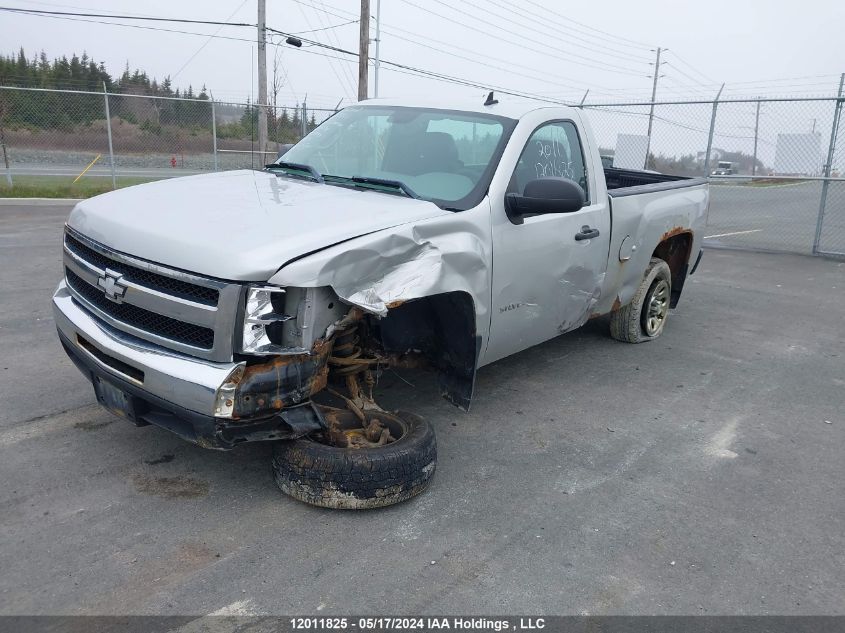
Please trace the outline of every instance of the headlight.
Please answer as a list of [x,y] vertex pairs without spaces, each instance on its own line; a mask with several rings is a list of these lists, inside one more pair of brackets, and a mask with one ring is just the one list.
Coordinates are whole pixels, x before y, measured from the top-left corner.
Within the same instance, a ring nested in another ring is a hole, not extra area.
[[267,287],[248,287],[243,322],[241,352],[248,354],[276,354],[287,350],[282,344],[283,338],[283,323],[295,317],[284,314],[285,291],[281,288]]

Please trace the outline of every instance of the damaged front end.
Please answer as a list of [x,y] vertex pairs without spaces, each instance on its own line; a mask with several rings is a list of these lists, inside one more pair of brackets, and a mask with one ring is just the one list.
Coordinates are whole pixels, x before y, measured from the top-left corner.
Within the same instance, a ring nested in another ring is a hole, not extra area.
[[[322,337],[315,339],[309,351],[300,353],[297,346],[292,352],[240,366],[218,393],[220,412],[229,419],[219,419],[216,434],[218,447],[227,448],[246,441],[292,439],[316,432],[327,442],[339,447],[349,448],[384,445],[395,440],[390,427],[391,415],[374,402],[373,389],[380,371],[391,366],[422,366],[426,361],[416,353],[386,354],[370,335],[372,326],[361,309],[353,306],[346,315],[329,326]],[[285,322],[296,322],[292,317]]]

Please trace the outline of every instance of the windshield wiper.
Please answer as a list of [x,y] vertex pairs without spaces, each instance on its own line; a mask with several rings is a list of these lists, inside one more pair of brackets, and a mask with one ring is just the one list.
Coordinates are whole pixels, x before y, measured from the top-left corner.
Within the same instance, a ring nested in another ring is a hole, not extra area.
[[294,172],[290,175],[306,178],[315,182],[322,183],[324,182],[322,175],[313,167],[309,165],[291,162],[281,161],[271,164],[265,165],[265,169],[282,169]]
[[407,185],[399,181],[374,177],[356,176],[350,177],[338,176],[327,174],[324,177],[326,183],[331,184],[336,183],[342,186],[359,186],[371,190],[393,189],[411,198],[416,199],[421,198]]
[[354,176],[349,179],[353,182],[368,185],[374,185],[378,187],[385,187],[395,189],[400,191],[410,198],[418,199],[421,197],[413,191],[408,185],[400,181],[388,179],[383,179],[374,177],[358,176]]

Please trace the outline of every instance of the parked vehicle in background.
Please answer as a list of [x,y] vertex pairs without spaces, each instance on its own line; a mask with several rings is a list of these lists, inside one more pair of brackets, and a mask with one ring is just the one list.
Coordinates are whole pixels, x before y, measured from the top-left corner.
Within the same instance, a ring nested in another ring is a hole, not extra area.
[[719,161],[717,167],[710,174],[716,176],[729,175],[733,175],[735,172],[733,163],[729,161]]
[[138,425],[156,424],[206,448],[228,449],[249,441],[276,441],[273,466],[280,489],[305,502],[338,509],[384,506],[412,497],[427,487],[437,464],[432,426],[412,413],[384,411],[374,400],[373,385],[384,368],[425,367],[437,376],[443,396],[462,410],[471,406],[478,368],[582,326],[589,319],[608,315],[611,336],[634,344],[658,338],[699,259],[709,190],[704,180],[604,167],[588,121],[581,109],[500,103],[491,96],[483,103],[372,100],[342,109],[263,171],[236,171],[173,179],[120,190],[78,203],[69,217],[64,238],[64,276],[53,298],[58,333],[65,350],[93,384],[99,403]]

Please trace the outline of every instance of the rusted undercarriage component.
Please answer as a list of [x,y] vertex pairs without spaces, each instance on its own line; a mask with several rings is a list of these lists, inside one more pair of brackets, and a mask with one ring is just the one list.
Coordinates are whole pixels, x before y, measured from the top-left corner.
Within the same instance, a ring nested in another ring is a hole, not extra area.
[[[347,395],[329,387],[328,392],[344,401],[348,411],[335,408],[321,407],[328,426],[322,440],[336,447],[357,448],[382,446],[397,440],[384,420],[391,416],[376,403],[373,397],[375,378],[374,371],[378,371],[379,366],[390,366],[390,358],[367,354],[362,347],[359,333],[361,324],[359,319],[335,331],[333,350],[328,362],[333,377],[343,381]],[[353,413],[358,423],[350,425],[347,413]],[[360,378],[364,379],[366,389],[361,387]]]
[[326,387],[328,372],[327,362],[332,346],[332,340],[319,339],[315,344],[310,354],[303,354],[274,357],[268,362],[247,366],[235,392],[234,418],[253,418],[266,414],[270,414],[306,401],[311,395],[320,391]]
[[[234,396],[234,419],[244,419],[244,432],[251,426],[253,438],[257,429],[267,439],[290,439],[312,433],[321,440],[334,446],[354,448],[382,446],[397,440],[396,430],[402,426],[377,405],[373,398],[374,375],[380,368],[395,365],[407,366],[411,361],[408,356],[386,356],[362,349],[360,333],[364,312],[354,307],[346,316],[330,328],[327,337],[317,340],[310,353],[274,357],[268,361],[247,366],[237,385]],[[327,391],[344,402],[347,408],[343,409],[312,402],[311,397],[327,388],[329,373],[341,384],[330,387]],[[355,423],[350,425],[350,414]]]

